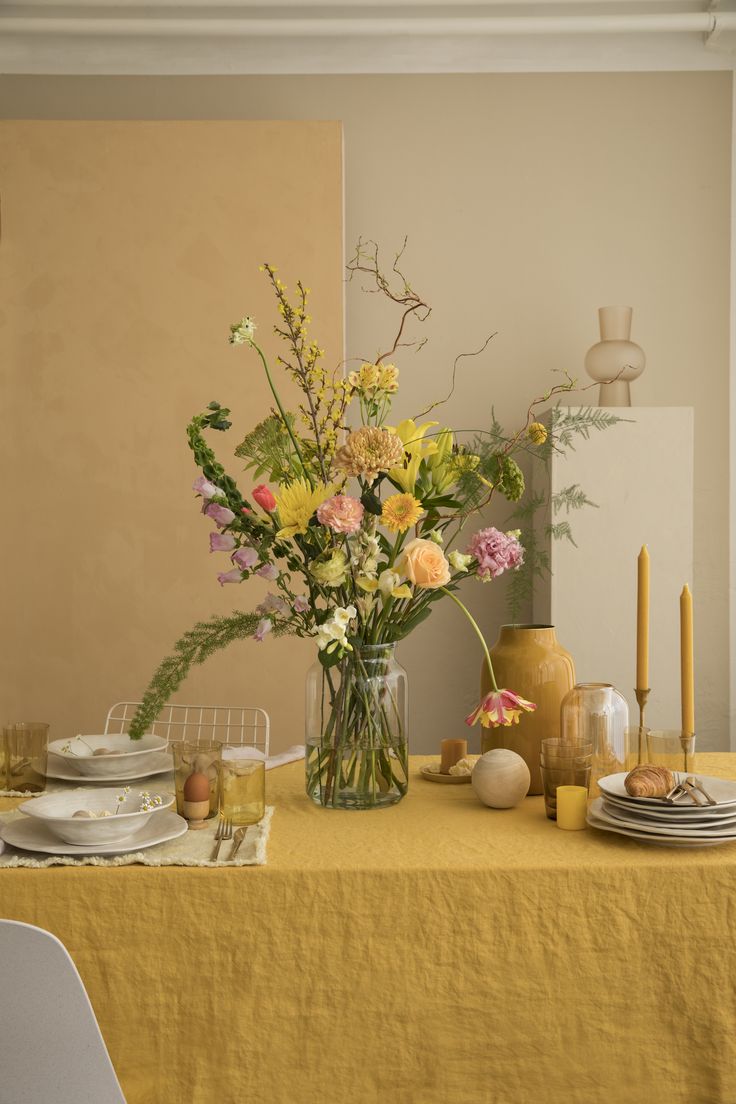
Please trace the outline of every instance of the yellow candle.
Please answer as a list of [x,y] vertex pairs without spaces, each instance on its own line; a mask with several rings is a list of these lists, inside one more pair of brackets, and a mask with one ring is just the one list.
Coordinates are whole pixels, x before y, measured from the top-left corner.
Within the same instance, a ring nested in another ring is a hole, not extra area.
[[643,545],[638,558],[637,617],[637,655],[636,686],[637,690],[649,690],[649,603],[650,581],[650,560],[647,546]]
[[556,792],[556,822],[558,828],[572,831],[586,829],[586,824],[588,793],[587,788],[582,786],[558,786]]
[[681,677],[682,734],[691,735],[695,733],[694,716],[694,674],[693,651],[693,613],[692,596],[687,583],[683,588],[680,598]]

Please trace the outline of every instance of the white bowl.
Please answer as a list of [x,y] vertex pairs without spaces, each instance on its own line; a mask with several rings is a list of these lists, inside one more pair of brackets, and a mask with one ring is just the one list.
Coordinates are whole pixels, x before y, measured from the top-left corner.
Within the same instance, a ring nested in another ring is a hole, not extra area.
[[[160,804],[141,812],[142,796],[138,789],[130,789],[123,802],[118,802],[118,796],[124,792],[109,788],[80,788],[75,790],[46,794],[20,804],[20,811],[43,822],[51,832],[64,842],[77,845],[112,844],[128,839],[142,829],[156,812],[169,808],[175,800],[174,795],[165,793],[150,793],[150,799],[160,798]],[[95,812],[109,811],[112,815],[102,818],[73,816],[80,810]]]
[[[127,733],[120,734],[77,736],[69,740],[57,740],[49,743],[48,751],[73,765],[80,774],[97,777],[121,774],[140,770],[141,775],[145,774],[147,757],[166,749],[168,742],[165,738],[148,734],[137,740],[132,740]],[[105,749],[105,753],[100,754],[100,749]]]

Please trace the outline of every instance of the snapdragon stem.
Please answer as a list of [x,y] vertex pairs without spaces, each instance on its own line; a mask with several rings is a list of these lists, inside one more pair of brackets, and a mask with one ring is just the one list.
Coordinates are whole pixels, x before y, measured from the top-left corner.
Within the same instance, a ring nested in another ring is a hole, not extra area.
[[494,691],[499,692],[489,651],[483,635],[477,623],[466,607],[451,591],[441,586],[440,590],[451,598],[466,616],[474,630],[480,641],[482,646],[491,681]]
[[303,456],[296,438],[291,427],[274,384],[266,358],[262,350],[255,342],[251,341],[251,344],[258,354],[262,362],[268,383],[275,400],[281,416],[301,464],[305,475],[312,489],[314,488],[314,482],[306,466]]

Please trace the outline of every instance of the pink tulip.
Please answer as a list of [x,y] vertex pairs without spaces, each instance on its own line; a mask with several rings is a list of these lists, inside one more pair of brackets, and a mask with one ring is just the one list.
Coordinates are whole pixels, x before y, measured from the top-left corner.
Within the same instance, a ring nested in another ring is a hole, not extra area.
[[255,571],[255,574],[270,581],[275,581],[279,575],[279,570],[274,564],[264,564]]
[[511,691],[504,689],[488,693],[473,712],[466,717],[466,724],[472,726],[479,720],[483,727],[509,726],[519,722],[519,717],[522,711],[533,711],[537,708],[536,704],[530,702]]
[[276,500],[269,488],[266,485],[262,484],[255,487],[252,493],[252,497],[261,508],[268,513],[272,513],[276,508]]
[[231,524],[235,517],[234,512],[228,508],[215,503],[210,503],[204,510],[205,515],[213,519],[218,526],[223,528]]
[[210,547],[210,552],[223,551],[232,551],[236,546],[236,542],[235,538],[232,534],[228,534],[216,532],[209,533]]
[[234,553],[231,559],[236,564],[243,570],[251,570],[258,561],[259,557],[258,552],[253,548],[248,546],[244,546]]
[[241,583],[243,578],[241,570],[237,569],[233,569],[228,572],[218,573],[218,582],[222,585],[230,583]]

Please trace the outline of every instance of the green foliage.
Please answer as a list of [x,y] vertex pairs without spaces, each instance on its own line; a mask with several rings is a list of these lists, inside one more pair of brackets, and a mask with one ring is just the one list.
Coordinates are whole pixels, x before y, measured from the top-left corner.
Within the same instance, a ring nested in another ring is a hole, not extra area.
[[[235,456],[246,461],[246,470],[252,470],[256,479],[266,475],[271,482],[288,481],[292,476],[294,465],[294,453],[287,425],[279,415],[273,413],[256,426],[235,449]],[[294,415],[287,413],[288,426],[294,430]]]
[[553,495],[551,501],[552,509],[554,514],[558,513],[564,508],[567,514],[572,510],[577,510],[586,506],[598,508],[597,504],[588,499],[585,493],[579,485],[575,484],[561,490]]
[[585,440],[590,439],[591,431],[600,432],[622,421],[627,421],[608,411],[597,407],[591,407],[576,409],[557,406],[551,411],[550,440],[558,450],[575,449],[575,439],[579,437]]
[[208,428],[223,431],[227,430],[231,424],[227,419],[229,409],[221,407],[218,403],[212,401],[207,408],[208,412],[193,417],[187,429],[188,440],[196,463],[206,478],[222,490],[228,505],[236,514],[240,514],[245,501],[240,493],[234,480],[228,475],[203,437],[203,431]]
[[[131,723],[129,732],[131,739],[140,739],[188,675],[192,666],[202,663],[212,655],[235,640],[250,637],[254,634],[261,618],[257,613],[235,611],[231,616],[217,616],[207,621],[198,622],[174,646],[172,653],[161,662],[143,696],[142,702]],[[289,631],[288,625],[274,624],[273,635],[283,635]]]

